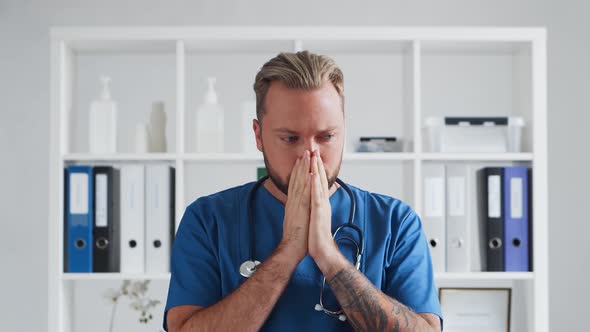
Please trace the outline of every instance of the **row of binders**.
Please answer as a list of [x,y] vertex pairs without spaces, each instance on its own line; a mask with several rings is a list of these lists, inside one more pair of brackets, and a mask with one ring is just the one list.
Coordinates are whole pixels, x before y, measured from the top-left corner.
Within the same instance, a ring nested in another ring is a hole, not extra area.
[[497,167],[487,167],[475,170],[471,166],[463,164],[425,164],[423,170],[423,194],[424,209],[422,218],[423,226],[428,242],[435,272],[506,271],[532,271],[532,186],[531,169],[521,166]]
[[112,272],[135,273],[169,273],[171,247],[174,236],[174,169],[167,165],[152,165],[130,164],[118,167],[74,165],[65,168],[64,233],[64,272]]

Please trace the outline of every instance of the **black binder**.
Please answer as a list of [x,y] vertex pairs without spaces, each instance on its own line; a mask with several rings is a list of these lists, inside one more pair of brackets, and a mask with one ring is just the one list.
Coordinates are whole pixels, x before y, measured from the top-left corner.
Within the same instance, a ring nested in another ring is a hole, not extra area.
[[119,189],[118,172],[114,167],[101,166],[94,168],[94,187],[95,191],[94,200],[94,205],[95,221],[93,231],[94,244],[93,245],[93,272],[120,272],[120,262],[119,213],[118,209],[119,201]]
[[488,167],[483,169],[482,174],[482,191],[484,212],[483,217],[485,222],[486,236],[486,271],[504,271],[504,252],[505,246],[503,242],[504,238],[504,172],[502,167]]

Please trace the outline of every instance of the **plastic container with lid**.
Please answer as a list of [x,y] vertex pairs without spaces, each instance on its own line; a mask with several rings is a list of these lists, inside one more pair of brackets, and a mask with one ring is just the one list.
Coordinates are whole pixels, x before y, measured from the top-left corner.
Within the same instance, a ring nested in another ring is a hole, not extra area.
[[374,137],[360,137],[359,142],[357,148],[357,152],[401,152],[402,150],[401,142],[396,137],[376,136]]
[[449,153],[462,152],[489,152],[493,153],[512,152],[521,152],[522,140],[522,130],[525,124],[523,117],[428,117],[425,121],[425,128],[427,136],[428,148],[429,152],[445,152]]

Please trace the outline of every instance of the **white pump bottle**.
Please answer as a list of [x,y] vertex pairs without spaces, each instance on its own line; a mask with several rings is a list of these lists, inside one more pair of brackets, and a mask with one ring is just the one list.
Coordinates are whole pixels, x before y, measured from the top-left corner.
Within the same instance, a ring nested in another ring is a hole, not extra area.
[[111,99],[109,86],[110,78],[105,76],[101,76],[102,87],[102,91],[100,99],[93,101],[91,104],[89,116],[89,147],[90,153],[103,154],[112,153],[116,153],[117,137],[117,103]]
[[203,104],[200,105],[196,113],[196,124],[195,128],[196,142],[196,149],[198,153],[222,153],[224,150],[224,112],[222,107],[218,104],[218,100],[214,85],[216,81],[216,77],[210,77],[208,80],[208,89],[205,95]]

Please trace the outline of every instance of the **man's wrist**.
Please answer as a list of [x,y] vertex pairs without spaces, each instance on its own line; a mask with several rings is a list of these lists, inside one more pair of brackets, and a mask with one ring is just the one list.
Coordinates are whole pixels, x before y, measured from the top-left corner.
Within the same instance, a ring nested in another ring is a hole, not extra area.
[[292,246],[289,242],[281,241],[275,250],[274,255],[282,262],[286,264],[294,270],[301,261],[306,255],[301,256],[296,247]]
[[316,264],[326,278],[329,279],[339,271],[345,268],[351,264],[348,261],[341,253],[339,249],[334,242],[334,245],[325,247],[323,250],[319,250],[317,254],[313,258]]

